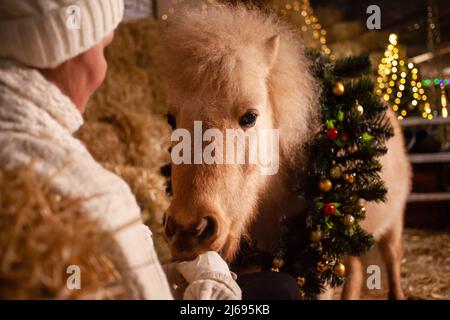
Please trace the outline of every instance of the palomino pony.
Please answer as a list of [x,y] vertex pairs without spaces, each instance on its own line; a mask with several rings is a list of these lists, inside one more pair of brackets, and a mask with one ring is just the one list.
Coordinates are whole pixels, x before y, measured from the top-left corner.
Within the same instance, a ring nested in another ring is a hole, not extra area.
[[[209,8],[207,14],[189,11],[170,22],[164,41],[165,74],[168,80],[170,112],[173,116],[172,121],[176,128],[194,135],[194,121],[201,121],[203,130],[214,128],[225,134],[226,129],[240,129],[257,134],[257,129],[279,129],[279,169],[276,175],[262,175],[257,164],[242,163],[236,164],[172,163],[172,187],[174,195],[165,220],[166,233],[173,257],[177,259],[191,259],[206,250],[219,251],[226,260],[231,261],[237,252],[241,235],[248,234],[256,240],[261,250],[270,250],[277,243],[279,215],[297,212],[305,205],[292,191],[297,168],[308,161],[308,156],[301,152],[302,146],[318,132],[318,97],[321,91],[309,69],[309,62],[302,54],[303,50],[295,32],[272,15],[241,6],[217,5]],[[388,189],[387,202],[377,204],[367,203],[366,218],[362,225],[378,242],[388,270],[390,298],[404,298],[400,283],[401,240],[404,208],[410,186],[410,168],[403,144],[401,129],[394,115],[388,112],[395,130],[395,137],[388,142],[389,152],[381,159],[383,166],[382,175]],[[351,256],[347,263],[348,275],[343,298],[359,298],[363,277],[361,259]],[[188,157],[194,152],[184,150]]]

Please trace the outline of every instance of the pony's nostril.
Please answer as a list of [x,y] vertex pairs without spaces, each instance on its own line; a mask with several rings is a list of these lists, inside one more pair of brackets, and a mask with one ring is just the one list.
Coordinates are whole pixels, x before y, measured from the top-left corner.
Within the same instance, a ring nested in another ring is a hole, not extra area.
[[208,220],[205,218],[203,218],[200,223],[197,227],[196,229],[197,233],[197,235],[201,235],[203,232],[208,226]]
[[215,220],[215,219],[210,216],[206,216],[208,217],[203,218],[196,230],[197,230],[197,234],[199,237],[200,241],[204,241],[212,239],[216,234],[217,232],[217,224]]
[[176,231],[176,227],[174,222],[172,218],[169,216],[167,217],[165,217],[165,233],[168,238],[170,238],[174,236]]

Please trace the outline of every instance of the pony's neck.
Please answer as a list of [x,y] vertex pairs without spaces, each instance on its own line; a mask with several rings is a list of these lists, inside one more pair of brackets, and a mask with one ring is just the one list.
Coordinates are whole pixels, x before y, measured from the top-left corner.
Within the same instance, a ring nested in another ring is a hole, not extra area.
[[292,170],[285,162],[278,174],[273,176],[266,190],[261,196],[257,214],[252,224],[249,229],[250,236],[255,239],[260,250],[267,251],[273,250],[277,244],[280,235],[279,228],[279,220],[282,215],[290,216],[301,211],[304,206],[304,201],[298,197],[295,191],[295,183],[302,178],[296,170]]

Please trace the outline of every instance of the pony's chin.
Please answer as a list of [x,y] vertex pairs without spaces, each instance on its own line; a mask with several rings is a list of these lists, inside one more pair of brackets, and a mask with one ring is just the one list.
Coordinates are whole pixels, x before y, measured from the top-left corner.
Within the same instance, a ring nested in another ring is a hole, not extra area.
[[233,238],[235,237],[228,236],[222,247],[218,252],[227,263],[231,263],[235,257],[239,248],[239,239]]
[[201,254],[203,252],[190,251],[192,252],[183,251],[179,251],[174,249],[170,249],[170,252],[172,257],[172,261],[180,261],[178,262],[184,261],[188,261],[193,260]]

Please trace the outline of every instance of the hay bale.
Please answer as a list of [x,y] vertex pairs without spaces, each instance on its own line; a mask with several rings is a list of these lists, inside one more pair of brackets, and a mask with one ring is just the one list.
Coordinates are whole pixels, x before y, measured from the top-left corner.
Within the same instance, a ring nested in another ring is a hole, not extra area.
[[[53,192],[48,187],[49,177],[38,177],[30,166],[25,168],[9,171],[0,171],[0,299],[127,299],[140,298],[141,294],[122,254],[111,233],[102,230],[99,223],[90,219],[80,211],[82,199],[67,199]],[[67,268],[72,265],[79,266],[81,273],[81,287],[78,291],[67,287],[68,276]]]

